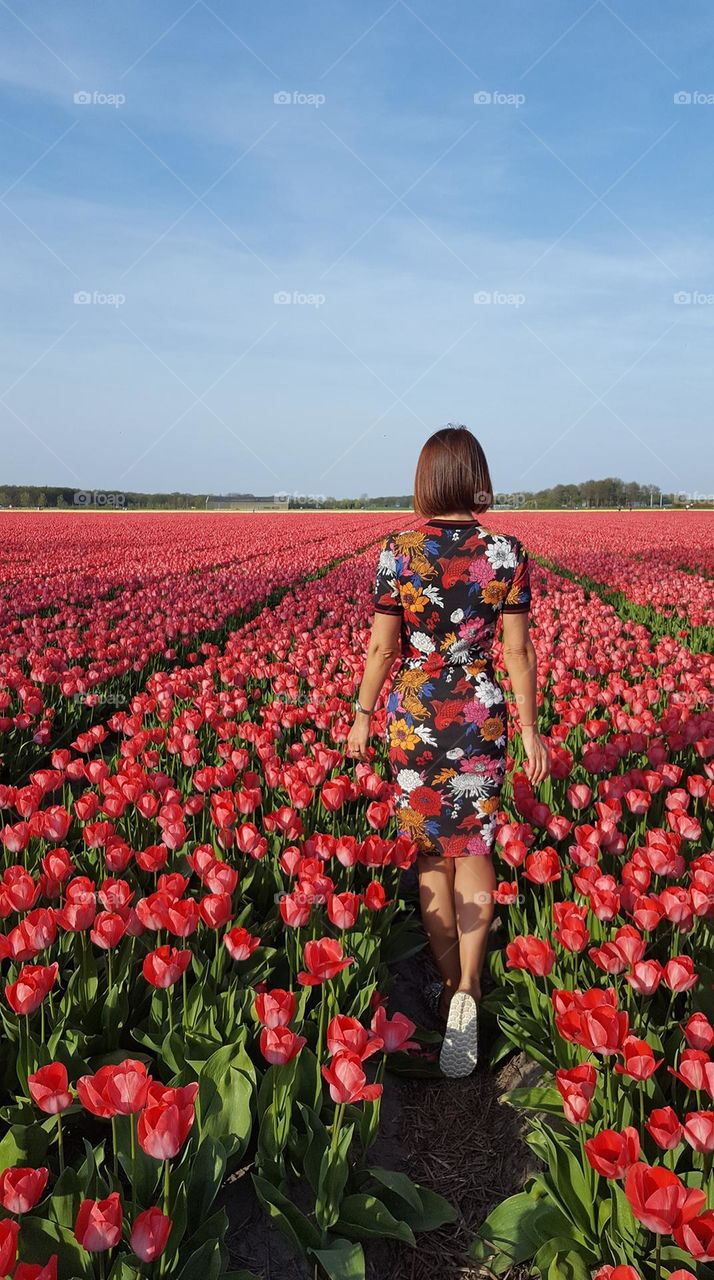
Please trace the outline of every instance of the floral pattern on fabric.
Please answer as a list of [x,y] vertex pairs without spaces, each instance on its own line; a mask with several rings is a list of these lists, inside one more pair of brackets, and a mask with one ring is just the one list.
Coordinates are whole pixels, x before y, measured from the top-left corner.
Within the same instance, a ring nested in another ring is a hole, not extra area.
[[423,853],[444,857],[489,855],[494,845],[495,823],[505,771],[507,723],[504,697],[493,670],[492,647],[499,616],[505,612],[527,612],[532,604],[528,554],[516,537],[489,532],[476,522],[448,522],[434,519],[418,530],[394,534],[382,542],[374,587],[375,610],[401,617],[402,657],[387,703],[386,732],[391,772],[397,787],[399,829],[415,840]]

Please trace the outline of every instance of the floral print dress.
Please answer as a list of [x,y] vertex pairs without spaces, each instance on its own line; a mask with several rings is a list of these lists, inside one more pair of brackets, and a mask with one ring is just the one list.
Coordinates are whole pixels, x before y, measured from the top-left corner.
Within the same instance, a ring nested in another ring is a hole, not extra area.
[[495,823],[505,771],[507,724],[505,700],[492,665],[492,648],[498,617],[505,612],[528,612],[531,598],[528,554],[516,537],[489,532],[476,521],[467,522],[433,518],[418,530],[390,535],[381,546],[374,589],[375,611],[401,616],[402,656],[387,703],[386,732],[391,772],[397,788],[399,828],[417,842],[420,852],[444,858],[491,854],[495,836]]

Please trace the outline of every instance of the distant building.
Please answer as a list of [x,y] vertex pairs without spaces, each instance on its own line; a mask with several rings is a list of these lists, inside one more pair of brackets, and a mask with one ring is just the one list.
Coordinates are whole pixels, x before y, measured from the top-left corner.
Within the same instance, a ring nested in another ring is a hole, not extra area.
[[206,510],[224,510],[248,512],[286,510],[288,509],[291,495],[281,493],[267,496],[233,495],[209,496],[206,501]]

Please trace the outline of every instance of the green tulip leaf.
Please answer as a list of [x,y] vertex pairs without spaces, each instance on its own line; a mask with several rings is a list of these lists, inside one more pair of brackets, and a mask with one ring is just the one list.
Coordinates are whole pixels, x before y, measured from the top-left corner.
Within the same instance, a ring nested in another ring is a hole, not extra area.
[[318,1249],[312,1249],[311,1253],[317,1260],[331,1280],[365,1280],[365,1261],[363,1251],[360,1245],[345,1241],[334,1241],[329,1247]]

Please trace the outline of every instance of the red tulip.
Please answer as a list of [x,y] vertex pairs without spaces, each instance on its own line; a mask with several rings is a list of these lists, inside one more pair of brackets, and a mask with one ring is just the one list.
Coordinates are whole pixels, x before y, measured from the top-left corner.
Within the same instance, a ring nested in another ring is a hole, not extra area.
[[18,1222],[8,1217],[0,1221],[0,1276],[8,1276],[12,1271],[15,1265],[17,1253],[17,1243],[20,1226]]
[[585,1141],[585,1153],[590,1164],[597,1173],[608,1179],[622,1179],[632,1164],[640,1158],[640,1146],[638,1132],[629,1125],[621,1132],[609,1129],[601,1130],[593,1137]]
[[574,1068],[557,1070],[555,1074],[555,1083],[562,1098],[565,1117],[572,1123],[577,1124],[585,1123],[589,1117],[591,1102],[595,1092],[597,1079],[597,1069],[591,1064],[581,1064]]
[[714,1029],[704,1013],[699,1012],[692,1014],[683,1028],[683,1033],[689,1047],[709,1052],[714,1046]]
[[68,1074],[65,1066],[60,1062],[55,1062],[42,1067],[27,1078],[28,1088],[32,1099],[42,1112],[52,1115],[59,1114],[72,1105],[72,1095],[68,1087]]
[[419,1048],[418,1042],[411,1040],[411,1036],[416,1030],[416,1025],[401,1012],[395,1013],[392,1019],[388,1019],[385,1008],[379,1005],[372,1019],[371,1026],[372,1033],[382,1040],[385,1053],[415,1049]]
[[226,949],[234,961],[246,961],[250,956],[261,944],[261,939],[250,934],[248,930],[241,926],[236,926],[225,934],[223,940]]
[[547,846],[531,851],[525,858],[524,877],[534,883],[539,884],[551,883],[561,878],[561,867],[558,855],[552,847]]
[[366,886],[363,897],[365,905],[369,911],[376,912],[381,910],[386,906],[390,904],[384,888],[380,881],[376,880],[372,880]]
[[706,1262],[714,1260],[714,1210],[708,1210],[693,1218],[685,1221],[674,1231],[675,1240],[680,1247],[686,1250],[699,1262]]
[[42,1003],[56,982],[59,966],[55,961],[51,966],[26,965],[22,968],[16,981],[5,986],[5,994],[8,1004],[16,1014],[26,1016],[35,1011]]
[[102,1201],[84,1200],[80,1205],[75,1224],[74,1233],[77,1240],[82,1247],[89,1252],[104,1252],[116,1246],[121,1241],[123,1216],[119,1193],[115,1192]]
[[658,1234],[672,1234],[684,1224],[699,1214],[706,1204],[706,1194],[700,1189],[688,1189],[675,1173],[661,1166],[652,1166],[639,1162],[631,1166],[626,1176],[625,1193],[635,1218],[650,1230]]
[[621,1049],[628,1032],[628,1014],[607,1006],[602,1006],[598,1008],[585,1010],[581,1016],[581,1044],[592,1052],[604,1056],[614,1055]]
[[674,993],[684,992],[693,988],[699,981],[692,958],[686,954],[670,959],[664,967],[663,974],[663,983]]
[[304,895],[290,894],[284,894],[280,897],[279,910],[284,923],[291,928],[299,928],[307,924],[310,918],[312,906],[312,900],[305,900]]
[[33,959],[41,952],[53,944],[56,939],[57,931],[54,911],[50,908],[39,908],[30,912],[7,936],[7,944],[9,948],[9,955],[17,962],[21,963]]
[[506,946],[507,968],[522,969],[537,977],[547,976],[551,971],[555,962],[555,952],[548,941],[533,935],[522,935],[515,938]]
[[640,961],[633,965],[631,973],[626,976],[626,981],[639,995],[652,996],[657,989],[663,977],[662,967],[658,961],[654,960]]
[[141,1110],[146,1104],[151,1080],[147,1073],[146,1066],[139,1060],[126,1059],[122,1062],[110,1067],[105,1089],[105,1095],[117,1114],[130,1115]]
[[329,920],[340,930],[353,929],[359,915],[361,900],[358,894],[347,892],[339,894],[329,894],[327,901],[327,911]]
[[172,1227],[172,1220],[157,1207],[152,1207],[140,1213],[135,1220],[132,1227],[130,1239],[130,1246],[135,1255],[143,1262],[151,1263],[163,1254],[166,1248]]
[[663,1059],[655,1059],[654,1053],[648,1042],[629,1034],[623,1042],[621,1051],[625,1060],[623,1064],[616,1064],[614,1068],[616,1072],[641,1081],[649,1079],[661,1064]]
[[345,1052],[350,1052],[362,1061],[383,1047],[383,1041],[379,1038],[372,1038],[367,1030],[356,1019],[338,1014],[330,1022],[327,1029],[326,1040],[329,1055],[334,1055]]
[[298,981],[303,985],[318,985],[334,977],[353,962],[353,957],[344,957],[342,945],[337,939],[324,938],[307,942],[304,949],[304,962],[307,970],[298,973]]
[[205,925],[213,930],[221,927],[230,921],[233,915],[232,899],[230,894],[224,893],[206,895],[199,901],[199,910],[201,918]]
[[53,1254],[45,1265],[24,1262],[19,1264],[14,1274],[14,1280],[57,1280],[58,1254]]
[[714,1097],[714,1063],[705,1051],[694,1049],[686,1049],[681,1054],[679,1059],[678,1068],[668,1067],[668,1071],[693,1091],[699,1092],[705,1089]]
[[381,1095],[383,1088],[381,1084],[368,1085],[359,1057],[351,1053],[340,1053],[333,1058],[329,1066],[322,1066],[322,1074],[329,1086],[331,1098],[336,1104],[351,1103],[374,1100]]
[[387,802],[379,801],[374,801],[367,806],[366,813],[367,822],[374,830],[382,830],[390,820],[391,816],[391,810],[390,806]]
[[306,1043],[306,1039],[296,1034],[288,1026],[280,1025],[273,1028],[263,1026],[259,1038],[259,1046],[266,1061],[272,1065],[285,1065],[296,1057]]
[[48,1181],[49,1172],[46,1167],[35,1169],[28,1167],[12,1167],[6,1169],[0,1176],[0,1203],[8,1212],[18,1214],[29,1212],[41,1199]]
[[493,893],[493,901],[501,905],[512,906],[518,901],[518,885],[515,881],[510,883],[506,881],[500,881]]
[[513,839],[508,841],[503,847],[502,854],[503,859],[512,867],[516,868],[522,864],[527,856],[528,850],[524,842],[518,839]]
[[263,1026],[271,1029],[280,1026],[287,1026],[296,1013],[297,1001],[293,993],[276,988],[270,991],[263,992],[257,995],[254,1004],[255,1011]]
[[113,1070],[112,1066],[104,1066],[92,1075],[88,1075],[78,1078],[76,1085],[77,1094],[83,1107],[92,1114],[103,1119],[108,1119],[118,1114],[117,1107],[109,1095],[108,1088],[112,1075]]
[[632,1266],[625,1264],[621,1264],[616,1266],[605,1265],[597,1270],[593,1275],[592,1280],[641,1280],[640,1273]]
[[198,1088],[198,1084],[177,1089],[169,1089],[155,1084],[150,1088],[148,1104],[139,1116],[137,1131],[139,1143],[145,1153],[159,1160],[170,1159],[177,1155],[186,1140],[195,1120],[195,1098]]
[[653,1109],[645,1123],[645,1127],[658,1147],[663,1150],[672,1150],[682,1141],[684,1134],[683,1127],[673,1109],[668,1107]]
[[96,915],[93,927],[90,932],[90,939],[97,946],[106,951],[116,947],[128,930],[128,918],[117,913],[104,911]]
[[174,985],[186,970],[191,962],[192,954],[190,950],[178,950],[168,945],[163,945],[145,956],[142,967],[144,977],[152,986],[162,989],[166,989]]
[[[237,870],[224,861],[216,859],[206,872],[203,878],[203,883],[211,894],[232,895],[237,886],[239,878]],[[238,832],[235,838],[238,844]]]
[[590,938],[590,934],[585,923],[588,908],[579,906],[571,902],[559,902],[554,904],[554,916],[557,927],[554,934],[555,939],[568,950],[579,953],[583,950]]
[[708,1110],[704,1111],[688,1112],[685,1117],[684,1126],[684,1136],[686,1140],[693,1149],[701,1153],[707,1153],[714,1152],[714,1111]]

